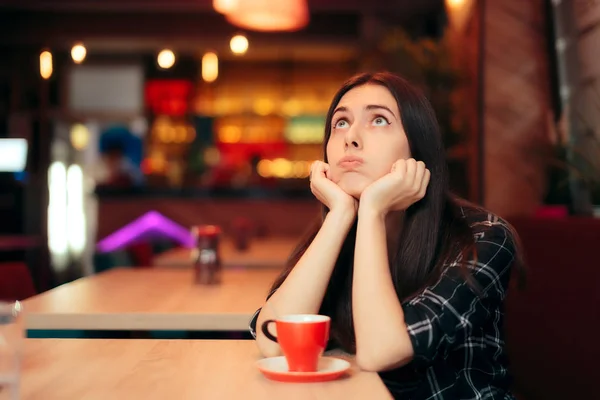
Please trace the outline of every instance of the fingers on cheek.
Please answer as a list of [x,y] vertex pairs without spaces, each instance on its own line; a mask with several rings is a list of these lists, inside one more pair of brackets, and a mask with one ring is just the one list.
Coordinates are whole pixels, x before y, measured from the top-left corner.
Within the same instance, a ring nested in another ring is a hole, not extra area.
[[415,179],[415,174],[416,168],[414,168],[414,165],[410,165],[408,161],[405,161],[401,169],[403,176],[403,178],[406,182],[409,187],[412,187],[414,183]]
[[425,196],[430,178],[430,170],[426,169],[422,180],[421,185],[419,192],[419,197],[422,198]]
[[417,165],[415,169],[413,186],[416,194],[419,194],[421,190],[422,185],[424,176],[424,171],[425,169],[418,165]]
[[396,162],[397,170],[403,173],[405,173],[407,170],[407,161],[405,160],[400,160]]
[[415,194],[420,195],[426,169],[424,163],[420,162],[414,162],[412,167],[413,169],[412,175],[413,177],[412,187]]

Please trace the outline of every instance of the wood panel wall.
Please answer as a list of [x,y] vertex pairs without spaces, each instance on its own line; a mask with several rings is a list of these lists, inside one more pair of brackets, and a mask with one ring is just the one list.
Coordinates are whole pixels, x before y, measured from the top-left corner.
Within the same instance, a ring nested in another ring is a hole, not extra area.
[[546,18],[543,0],[507,0],[499,1],[489,0],[485,2],[484,65],[484,133],[483,142],[485,185],[484,199],[486,207],[502,215],[530,215],[542,202],[545,190],[545,166],[541,147],[548,141],[547,126],[548,111],[550,104]]

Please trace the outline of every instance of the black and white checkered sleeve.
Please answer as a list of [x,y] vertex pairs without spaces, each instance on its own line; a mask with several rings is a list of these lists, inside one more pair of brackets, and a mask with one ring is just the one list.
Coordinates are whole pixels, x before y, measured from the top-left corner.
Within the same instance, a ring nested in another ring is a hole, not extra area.
[[[249,331],[253,338],[256,339],[257,320],[260,312],[261,312],[262,308],[258,308],[254,313],[251,318],[249,322]],[[275,293],[276,289],[274,289],[267,295],[266,300],[267,302],[271,296]]]
[[249,331],[253,338],[256,339],[256,329],[257,319],[260,312],[262,308],[259,308],[252,316],[249,323]]
[[467,265],[474,282],[469,285],[460,270],[458,261],[447,266],[439,280],[403,305],[404,317],[413,346],[415,362],[428,364],[441,355],[453,344],[464,343],[464,339],[474,331],[481,328],[484,323],[500,306],[506,294],[515,252],[514,240],[510,232],[503,223],[495,221],[485,221],[471,227],[474,229],[477,255],[476,259],[468,261]]

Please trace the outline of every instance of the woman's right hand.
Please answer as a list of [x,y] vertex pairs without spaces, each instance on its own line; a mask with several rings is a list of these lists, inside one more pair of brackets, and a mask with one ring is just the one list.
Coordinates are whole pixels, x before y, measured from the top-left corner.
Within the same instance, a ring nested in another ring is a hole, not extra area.
[[329,178],[330,168],[328,164],[321,161],[316,161],[311,165],[310,180],[310,185],[311,191],[320,202],[322,203],[331,211],[351,212],[356,214],[358,207],[358,201],[344,191],[335,183]]

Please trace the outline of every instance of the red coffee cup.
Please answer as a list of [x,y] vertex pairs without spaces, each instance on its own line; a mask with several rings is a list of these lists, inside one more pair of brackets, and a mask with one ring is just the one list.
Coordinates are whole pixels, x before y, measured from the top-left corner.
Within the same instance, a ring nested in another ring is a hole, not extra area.
[[[330,317],[322,315],[301,314],[284,316],[280,318],[265,321],[262,325],[262,331],[267,338],[279,344],[287,361],[290,372],[316,372],[318,361],[324,350],[329,339],[330,321]],[[277,337],[271,334],[268,329],[271,323],[276,323]]]

